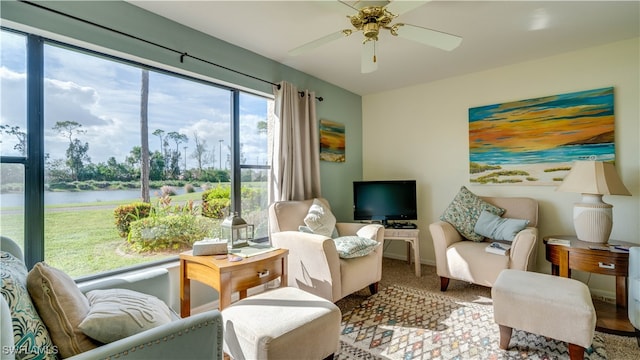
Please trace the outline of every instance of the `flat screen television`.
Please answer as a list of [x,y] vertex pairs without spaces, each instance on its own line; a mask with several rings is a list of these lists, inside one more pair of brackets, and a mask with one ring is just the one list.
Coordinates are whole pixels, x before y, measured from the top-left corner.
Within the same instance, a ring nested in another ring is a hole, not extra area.
[[416,180],[387,180],[385,181],[357,181],[353,182],[354,213],[354,220],[368,220],[388,225],[388,220],[399,220],[404,221],[417,219]]

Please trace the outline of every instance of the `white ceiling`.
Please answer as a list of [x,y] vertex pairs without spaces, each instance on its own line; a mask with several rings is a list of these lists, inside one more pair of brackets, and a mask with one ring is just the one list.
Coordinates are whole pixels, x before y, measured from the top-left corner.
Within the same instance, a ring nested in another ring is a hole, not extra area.
[[432,1],[400,16],[395,21],[426,27],[463,37],[462,45],[450,52],[426,46],[382,32],[377,47],[378,71],[367,74],[360,74],[361,43],[363,35],[359,32],[324,45],[310,52],[294,57],[287,55],[289,50],[333,32],[352,27],[348,18],[317,1],[147,1],[131,0],[130,3],[210,35],[254,52],[361,95],[365,95],[489,69],[640,36],[640,1]]

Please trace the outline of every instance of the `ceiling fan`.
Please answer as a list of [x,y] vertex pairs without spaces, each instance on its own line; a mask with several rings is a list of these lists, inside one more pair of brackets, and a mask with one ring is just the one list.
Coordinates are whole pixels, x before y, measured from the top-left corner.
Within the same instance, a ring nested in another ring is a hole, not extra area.
[[374,72],[378,67],[376,55],[376,44],[381,30],[387,30],[393,35],[445,50],[450,51],[459,46],[462,41],[461,37],[443,32],[405,23],[391,23],[396,17],[423,5],[429,1],[397,1],[324,1],[319,3],[330,6],[345,14],[349,18],[353,28],[340,30],[312,41],[289,51],[289,55],[294,56],[307,52],[337,39],[348,36],[355,32],[362,31],[364,36],[361,60],[361,73],[367,73]]

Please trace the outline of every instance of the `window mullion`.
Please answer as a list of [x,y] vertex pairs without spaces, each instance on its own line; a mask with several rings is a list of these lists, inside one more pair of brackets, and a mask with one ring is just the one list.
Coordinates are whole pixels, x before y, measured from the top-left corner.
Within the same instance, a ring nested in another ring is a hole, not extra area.
[[239,108],[240,100],[240,91],[236,90],[233,90],[231,104],[231,119],[232,123],[231,130],[231,170],[230,168],[231,176],[231,187],[232,205],[233,211],[237,212],[241,215],[241,180],[240,157],[240,106]]
[[26,265],[30,268],[39,261],[44,260],[44,110],[44,42],[41,37],[34,35],[27,35],[27,158],[25,168],[25,231],[24,247]]

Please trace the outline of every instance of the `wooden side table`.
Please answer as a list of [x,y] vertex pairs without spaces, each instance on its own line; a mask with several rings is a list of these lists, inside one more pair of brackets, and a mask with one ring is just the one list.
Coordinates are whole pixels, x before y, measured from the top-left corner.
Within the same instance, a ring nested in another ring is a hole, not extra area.
[[[575,236],[554,235],[543,238],[546,249],[546,258],[551,264],[552,275],[566,277],[571,277],[571,270],[576,270],[606,275],[616,276],[616,304],[610,304],[604,301],[594,300],[597,317],[596,330],[626,336],[634,336],[634,329],[628,318],[627,309],[627,284],[629,252],[616,252],[605,250],[590,249],[590,246],[603,245],[578,240]],[[552,245],[547,243],[550,238],[570,240],[570,246]],[[637,246],[636,244],[613,240],[609,240],[609,245]]]
[[407,262],[411,265],[411,249],[413,249],[415,269],[415,275],[420,278],[421,274],[420,252],[419,247],[419,229],[403,229],[385,228],[384,236],[384,240],[402,240],[406,242],[407,248]]
[[281,286],[287,286],[287,263],[288,249],[278,249],[273,251],[234,262],[229,261],[226,255],[220,256],[194,256],[191,251],[180,253],[180,305],[181,317],[189,317],[191,312],[190,281],[195,280],[212,287],[219,292],[219,311],[231,304],[231,293],[238,291],[241,299],[246,298],[248,289],[276,279],[281,277]]

